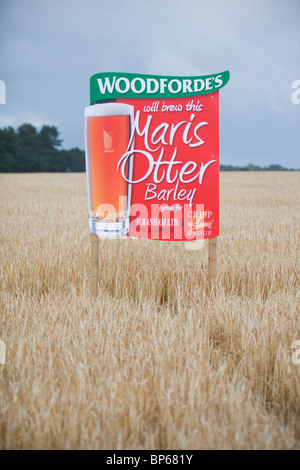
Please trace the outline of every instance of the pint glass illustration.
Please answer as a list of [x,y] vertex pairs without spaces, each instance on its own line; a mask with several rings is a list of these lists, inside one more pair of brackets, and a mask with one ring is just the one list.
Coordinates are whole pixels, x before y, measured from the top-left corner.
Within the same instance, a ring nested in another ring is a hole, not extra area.
[[[123,177],[118,167],[119,160],[129,149],[130,135],[132,127],[134,110],[133,106],[121,103],[99,103],[85,108],[85,151],[88,191],[89,213],[89,227],[91,232],[99,236],[115,237],[128,234],[129,228],[129,215],[131,192],[131,186]],[[129,157],[126,170],[127,180],[131,180],[132,162]]]

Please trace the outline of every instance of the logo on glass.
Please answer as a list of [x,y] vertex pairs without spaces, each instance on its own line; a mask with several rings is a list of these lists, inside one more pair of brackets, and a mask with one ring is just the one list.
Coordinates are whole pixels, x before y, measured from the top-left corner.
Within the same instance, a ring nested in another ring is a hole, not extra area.
[[113,136],[113,132],[103,130],[103,135],[104,149],[104,153],[110,153],[114,151],[113,147],[112,149]]

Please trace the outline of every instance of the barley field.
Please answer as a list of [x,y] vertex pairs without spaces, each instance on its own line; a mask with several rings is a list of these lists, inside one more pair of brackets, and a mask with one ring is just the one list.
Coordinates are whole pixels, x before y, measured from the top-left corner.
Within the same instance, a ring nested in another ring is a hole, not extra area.
[[238,172],[221,174],[221,233],[218,239],[218,276],[212,291],[208,284],[208,245],[198,251],[187,251],[182,243],[171,243],[142,240],[100,240],[99,297],[95,300],[89,296],[89,270],[90,240],[88,228],[86,183],[85,174],[0,174],[1,206],[1,283],[0,338],[6,344],[6,363],[0,366],[0,449],[178,449],[300,449],[300,366],[293,361],[293,342],[300,339],[299,304],[299,196],[300,172]]

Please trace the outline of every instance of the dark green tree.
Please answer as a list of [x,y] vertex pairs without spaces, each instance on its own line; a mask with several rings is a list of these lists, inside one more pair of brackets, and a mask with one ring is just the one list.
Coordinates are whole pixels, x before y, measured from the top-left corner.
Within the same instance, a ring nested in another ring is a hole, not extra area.
[[49,171],[53,172],[60,171],[65,171],[63,163],[60,157],[60,153],[58,148],[61,144],[62,140],[59,139],[59,132],[55,126],[51,126],[45,125],[41,129],[38,135],[39,153],[38,151],[39,161],[39,165],[44,169],[41,171]]
[[18,138],[16,133],[12,127],[8,127],[6,128],[0,129],[0,172],[10,172],[14,170],[15,160],[18,150]]
[[43,167],[39,165],[38,157],[39,151],[38,132],[34,126],[30,124],[26,123],[17,128],[18,144],[18,148],[17,157],[15,160],[15,165],[14,170],[20,172],[28,172],[43,171]]

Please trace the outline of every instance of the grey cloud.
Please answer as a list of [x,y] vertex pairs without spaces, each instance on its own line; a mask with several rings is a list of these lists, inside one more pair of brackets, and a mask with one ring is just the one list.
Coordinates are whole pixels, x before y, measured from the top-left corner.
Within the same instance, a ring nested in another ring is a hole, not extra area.
[[7,83],[7,105],[0,105],[0,125],[19,125],[26,121],[39,125],[46,123],[58,125],[65,149],[75,146],[83,148],[82,113],[89,100],[89,77],[99,71],[118,71],[155,74],[198,75],[230,70],[232,79],[220,93],[220,119],[221,159],[223,163],[245,164],[250,162],[264,164],[277,163],[299,168],[299,139],[300,105],[292,105],[291,98],[293,81],[300,78],[299,54],[300,40],[299,24],[300,4],[298,0],[253,0],[249,2],[234,1],[162,0],[55,0],[51,2],[11,0],[0,2],[0,78]]

